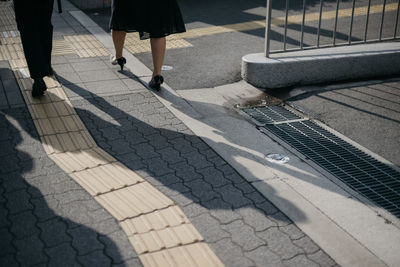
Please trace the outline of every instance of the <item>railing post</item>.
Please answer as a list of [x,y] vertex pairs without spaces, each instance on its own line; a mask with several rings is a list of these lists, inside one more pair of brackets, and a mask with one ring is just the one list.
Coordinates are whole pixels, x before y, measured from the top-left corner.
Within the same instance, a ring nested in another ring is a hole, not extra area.
[[267,0],[266,7],[267,11],[266,12],[266,23],[265,42],[265,49],[264,53],[265,57],[267,57],[269,56],[270,48],[270,38],[271,20],[271,15],[272,13],[271,8],[272,0]]

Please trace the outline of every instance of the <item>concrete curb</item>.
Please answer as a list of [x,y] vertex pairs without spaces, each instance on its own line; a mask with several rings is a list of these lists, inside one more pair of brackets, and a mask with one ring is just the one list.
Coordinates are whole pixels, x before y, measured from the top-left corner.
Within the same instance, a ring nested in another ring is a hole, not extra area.
[[352,80],[393,75],[400,73],[400,42],[389,42],[387,43],[381,43],[339,47],[273,54],[267,59],[262,53],[251,54],[247,55],[242,58],[242,76],[245,81],[257,87],[266,88],[277,88],[298,85],[314,84],[345,80]]

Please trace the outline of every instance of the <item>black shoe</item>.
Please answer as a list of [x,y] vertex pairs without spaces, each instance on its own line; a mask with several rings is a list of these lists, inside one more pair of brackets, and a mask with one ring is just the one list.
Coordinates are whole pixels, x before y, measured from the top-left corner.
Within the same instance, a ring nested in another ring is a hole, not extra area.
[[164,80],[163,76],[159,75],[157,75],[153,77],[149,83],[149,86],[154,89],[159,90],[160,90],[161,85],[164,81]]
[[124,57],[121,57],[117,59],[116,58],[112,58],[111,60],[111,64],[116,65],[116,64],[120,65],[121,69],[122,72],[123,68],[127,61],[126,60]]
[[32,96],[36,98],[39,97],[41,97],[47,89],[46,85],[42,77],[38,79],[34,79],[34,82],[32,88]]

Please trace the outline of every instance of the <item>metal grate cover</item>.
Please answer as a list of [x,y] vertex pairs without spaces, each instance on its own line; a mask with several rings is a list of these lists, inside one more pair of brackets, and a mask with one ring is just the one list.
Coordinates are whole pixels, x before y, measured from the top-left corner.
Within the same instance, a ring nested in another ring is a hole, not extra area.
[[243,111],[257,121],[260,125],[270,124],[288,121],[301,119],[300,117],[286,109],[282,107],[278,106],[269,106],[271,107],[264,106],[266,107],[247,108],[243,109]]
[[300,121],[274,124],[268,124],[262,127],[272,133],[304,155],[324,169],[335,176],[351,188],[376,204],[390,212],[400,219],[400,173],[387,165],[377,160],[309,120]]

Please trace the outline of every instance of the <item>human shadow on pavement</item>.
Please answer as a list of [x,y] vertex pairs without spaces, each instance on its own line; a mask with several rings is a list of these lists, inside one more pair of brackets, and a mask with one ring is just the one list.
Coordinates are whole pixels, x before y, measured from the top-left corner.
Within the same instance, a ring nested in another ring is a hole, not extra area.
[[57,266],[141,266],[136,254],[122,230],[117,223],[95,200],[48,158],[42,146],[27,108],[0,109],[0,238],[0,266],[31,266],[36,265]]

